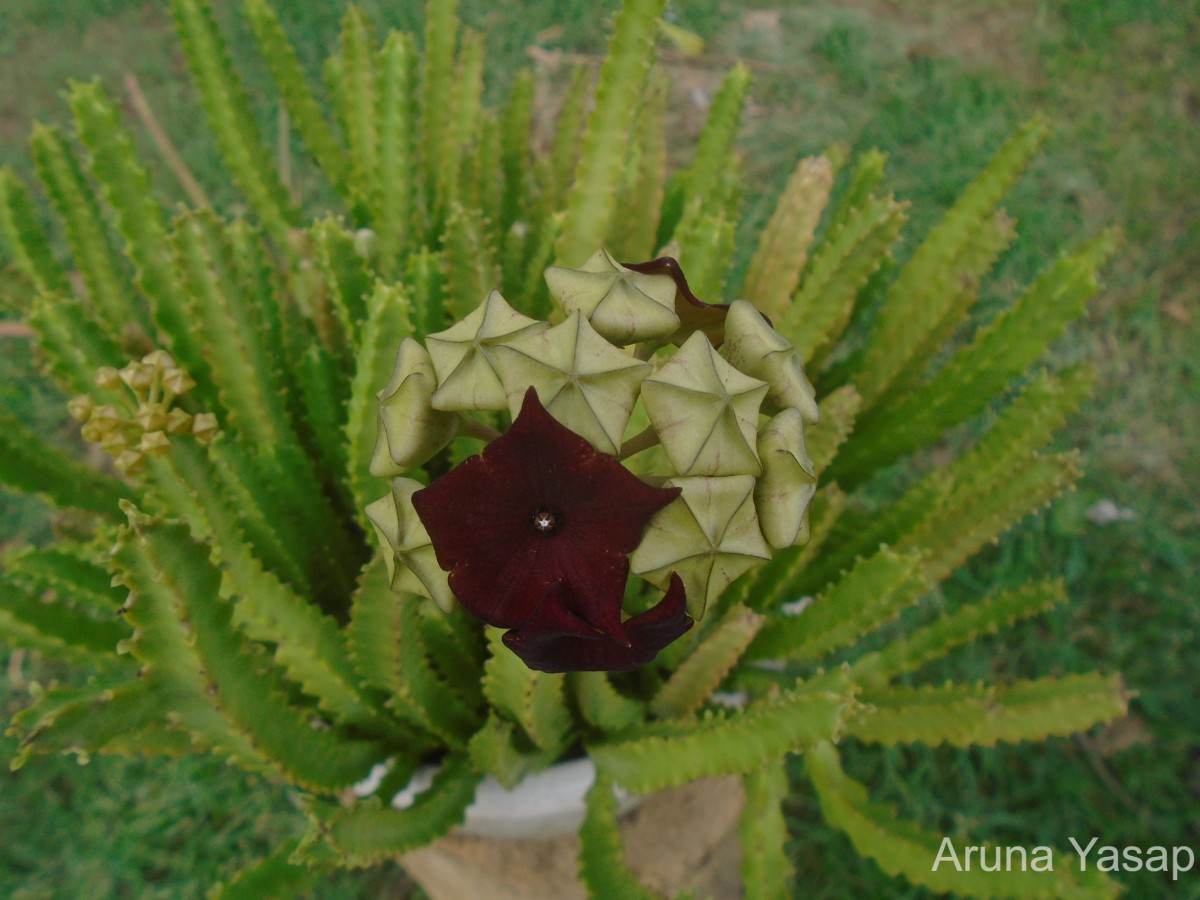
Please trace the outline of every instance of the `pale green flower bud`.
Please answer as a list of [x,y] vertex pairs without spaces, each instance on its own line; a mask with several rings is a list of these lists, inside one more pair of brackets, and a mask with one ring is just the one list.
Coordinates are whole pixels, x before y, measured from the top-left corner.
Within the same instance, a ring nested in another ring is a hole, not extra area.
[[392,493],[366,506],[365,511],[386,550],[385,559],[392,589],[429,597],[445,612],[453,611],[456,600],[449,587],[447,573],[438,565],[432,543],[411,502],[411,495],[424,486],[412,479],[397,478],[392,481]]
[[193,423],[193,417],[182,409],[176,408],[172,408],[167,415],[167,421],[165,427],[166,432],[172,435],[185,434],[191,431]]
[[163,431],[150,431],[142,435],[138,449],[148,457],[161,457],[167,454],[170,448],[169,440]]
[[105,389],[114,389],[119,387],[122,383],[121,374],[119,370],[111,366],[104,366],[98,369],[94,380],[96,385]]
[[162,378],[163,387],[176,396],[184,394],[196,386],[196,382],[181,368],[174,367],[165,369]]
[[808,511],[817,486],[814,466],[807,453],[802,414],[797,408],[789,408],[770,420],[759,435],[758,450],[764,471],[754,490],[755,503],[763,534],[772,546],[779,549],[808,541]]
[[514,417],[519,413],[527,388],[534,387],[543,406],[563,425],[586,439],[599,451],[615,455],[619,448],[642,382],[654,367],[625,354],[599,334],[582,314],[576,311],[566,321],[548,330],[524,335],[508,344],[496,348],[494,359],[507,392],[509,409]]
[[149,353],[142,358],[142,363],[151,366],[160,370],[165,370],[175,368],[175,363],[171,356],[164,350],[158,349]]
[[682,495],[651,518],[641,542],[630,557],[631,571],[665,590],[673,573],[678,573],[686,588],[689,615],[699,620],[709,602],[715,600],[726,587],[747,570],[770,558],[771,552],[761,533],[753,500],[755,479],[751,474],[721,477],[679,477],[668,480],[667,485],[681,487]]
[[436,377],[429,353],[417,341],[406,337],[399,348],[389,383],[376,395],[380,403],[376,441],[370,465],[370,473],[379,477],[392,477],[425,462],[450,442],[458,432],[460,418],[457,414],[435,410],[430,404],[436,387]]
[[676,282],[669,276],[637,273],[621,265],[607,250],[600,249],[579,270],[555,266],[545,270],[545,278],[551,294],[567,313],[578,311],[588,318],[595,330],[614,343],[620,345],[668,337],[680,327],[680,321],[675,312]]
[[724,341],[720,353],[729,363],[741,371],[766,382],[769,387],[766,399],[767,408],[776,411],[795,406],[807,422],[817,422],[818,414],[813,387],[805,375],[800,357],[791,344],[775,330],[753,304],[745,300],[739,300],[731,304],[725,322]]
[[119,373],[122,381],[133,391],[146,391],[152,386],[156,372],[154,365],[143,363],[129,363]]
[[161,403],[141,403],[133,419],[146,432],[165,430],[168,421],[168,417]]
[[528,333],[544,330],[549,327],[548,323],[529,318],[512,309],[497,291],[492,291],[480,306],[463,320],[445,331],[427,336],[426,343],[439,383],[431,402],[435,409],[448,411],[505,409],[508,405],[506,395],[493,361],[496,347]]
[[384,560],[390,583],[395,581],[396,575],[396,567],[395,548],[399,541],[399,523],[394,496],[390,493],[366,505],[364,511],[375,530],[378,541],[384,551]]
[[218,423],[215,414],[209,413],[199,413],[194,416],[192,424],[192,433],[201,444],[208,444],[214,439],[219,429]]
[[695,332],[663,367],[644,381],[641,394],[650,420],[673,467],[682,475],[758,475],[761,471],[756,445],[759,408],[768,388],[766,383],[740,372],[719,356],[703,333]]
[[95,407],[94,400],[88,395],[84,394],[71,398],[68,402],[67,406],[68,412],[73,419],[80,422],[86,422],[90,417]]
[[127,475],[132,475],[141,473],[144,469],[144,455],[139,452],[131,450],[125,450],[118,454],[114,460],[114,465],[118,470]]
[[[105,452],[114,457],[120,454],[124,450],[128,449],[129,442],[127,436],[120,430],[110,432],[101,436],[98,442],[101,449]],[[85,434],[85,439],[94,440]]]
[[122,417],[114,405],[110,404],[104,404],[93,409],[89,418],[88,423],[100,429],[104,434],[120,426],[122,422]]

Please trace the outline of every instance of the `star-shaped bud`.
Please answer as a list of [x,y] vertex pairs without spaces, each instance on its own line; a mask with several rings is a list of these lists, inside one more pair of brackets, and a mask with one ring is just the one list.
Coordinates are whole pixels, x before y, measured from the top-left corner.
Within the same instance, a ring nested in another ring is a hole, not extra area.
[[412,505],[412,495],[423,487],[420,482],[406,478],[396,478],[388,495],[366,506],[365,511],[373,525],[381,542],[391,552],[385,553],[385,561],[392,589],[428,597],[447,613],[454,609],[455,599],[450,589],[445,572],[439,566],[428,533]]
[[492,291],[480,306],[461,321],[444,331],[427,336],[426,343],[439,384],[432,398],[432,406],[439,410],[492,410],[507,408],[507,397],[494,363],[494,354],[497,347],[522,335],[548,328],[548,323],[532,319],[515,311],[497,291]]
[[80,422],[87,422],[96,406],[90,395],[83,394],[73,397],[68,402],[67,406],[68,412],[73,419]]
[[676,297],[674,309],[680,321],[680,327],[667,338],[669,342],[680,346],[693,332],[702,331],[714,346],[719,346],[723,339],[725,319],[729,308],[728,304],[712,304],[702,301],[693,293],[677,260],[669,255],[640,263],[624,263],[626,267],[636,272],[646,274],[665,275],[673,280],[676,286]]
[[165,428],[168,434],[174,435],[185,434],[191,431],[193,422],[193,417],[185,411],[177,407],[171,409],[167,416],[167,420]]
[[121,472],[126,475],[132,475],[139,474],[144,471],[145,465],[145,457],[142,453],[131,450],[124,450],[117,455],[114,460],[114,466]]
[[555,266],[545,270],[545,278],[551,294],[567,313],[578,311],[588,318],[597,332],[619,345],[666,337],[678,330],[680,323],[675,311],[675,283],[669,276],[641,274],[618,263],[607,250],[600,249],[579,270]]
[[770,558],[771,552],[761,533],[753,501],[755,478],[749,475],[718,477],[680,477],[667,482],[682,489],[681,497],[654,517],[647,527],[645,536],[630,560],[632,571],[658,587],[666,587],[675,572],[680,576],[686,589],[690,616],[699,620],[707,606],[734,580],[750,568]]
[[651,609],[624,622],[628,643],[621,643],[594,629],[572,611],[572,598],[563,582],[553,584],[528,619],[518,628],[508,631],[503,640],[530,668],[551,673],[574,671],[628,671],[651,662],[660,650],[690,629],[694,621],[687,615],[684,586],[679,576],[672,576],[666,596]]
[[164,370],[174,368],[176,364],[172,357],[165,350],[157,349],[143,356],[142,363],[152,366],[160,370]]
[[149,389],[152,385],[157,371],[155,366],[151,363],[145,363],[131,362],[120,370],[120,379],[133,391],[143,391]]
[[793,406],[770,420],[759,435],[758,450],[764,471],[754,488],[755,503],[763,534],[772,546],[779,549],[808,541],[808,512],[817,484],[813,463],[807,453],[804,434],[804,423],[801,412]]
[[603,338],[577,310],[564,322],[548,330],[524,335],[496,349],[494,359],[507,391],[510,410],[514,417],[519,412],[527,389],[533,386],[542,404],[557,421],[585,439],[602,452],[615,455],[618,451],[642,381],[653,369],[652,365],[634,359]]
[[753,304],[743,299],[731,304],[725,323],[724,343],[721,348],[721,355],[739,370],[766,382],[769,387],[766,400],[767,408],[777,411],[791,407],[799,409],[806,422],[814,423],[819,419],[814,390],[803,370],[802,360],[790,342],[775,330]]
[[109,389],[116,389],[122,384],[121,371],[111,366],[103,366],[98,369],[94,380],[96,385],[102,388]]
[[[678,490],[647,486],[610,456],[597,452],[586,440],[562,426],[544,409],[532,387],[511,427],[476,456],[471,457],[411,498],[433,542],[439,564],[449,572],[449,585],[465,609],[486,623],[509,629],[522,629],[535,614],[554,620],[568,613],[587,627],[626,648],[635,646],[621,619],[621,604],[629,566],[628,553],[638,544],[648,519],[678,496]],[[537,612],[544,603],[555,607]]]
[[196,382],[181,368],[176,367],[167,369],[163,372],[162,383],[166,390],[177,396],[186,393],[196,386]]
[[651,422],[672,465],[680,475],[710,475],[759,474],[762,470],[755,450],[759,408],[769,386],[764,382],[740,372],[719,356],[703,333],[695,332],[662,368],[643,382],[641,395]]
[[99,441],[99,445],[102,450],[115,457],[125,450],[129,448],[129,439],[127,435],[120,431],[115,431],[104,435]]
[[389,382],[377,395],[380,404],[376,440],[369,471],[377,477],[393,477],[424,463],[449,443],[458,432],[460,418],[457,414],[435,410],[430,403],[437,385],[434,368],[428,352],[413,338],[405,338],[400,347]]
[[169,452],[170,446],[169,439],[163,431],[150,431],[143,434],[137,449],[147,457],[158,458],[164,456]]
[[133,418],[139,427],[148,432],[165,429],[168,421],[168,416],[164,403],[148,403],[142,402],[139,406]]
[[215,413],[197,413],[192,420],[192,432],[195,438],[202,444],[210,444],[220,430]]

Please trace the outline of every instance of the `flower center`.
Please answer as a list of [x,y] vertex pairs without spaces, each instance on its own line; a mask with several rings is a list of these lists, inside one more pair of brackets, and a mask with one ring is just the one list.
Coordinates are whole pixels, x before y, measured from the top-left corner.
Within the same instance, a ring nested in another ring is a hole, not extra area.
[[530,524],[533,531],[540,535],[549,536],[557,533],[561,523],[561,518],[557,512],[548,508],[538,508],[530,518]]

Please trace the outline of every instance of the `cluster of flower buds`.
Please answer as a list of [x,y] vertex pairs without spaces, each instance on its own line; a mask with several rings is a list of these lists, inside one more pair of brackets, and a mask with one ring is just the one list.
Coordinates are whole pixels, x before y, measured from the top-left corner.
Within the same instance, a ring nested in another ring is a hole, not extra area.
[[[602,249],[580,269],[550,267],[545,279],[563,314],[555,325],[516,312],[495,290],[465,319],[421,343],[405,339],[388,385],[380,392],[379,431],[371,472],[394,479],[392,493],[367,507],[385,546],[393,585],[448,606],[457,598],[477,618],[509,630],[505,640],[533,667],[553,671],[575,668],[620,669],[642,664],[687,628],[732,581],[782,548],[807,541],[807,511],[817,483],[805,446],[804,425],[816,421],[817,407],[798,354],[752,304],[708,305],[693,296],[677,263],[669,258],[624,266]],[[404,475],[423,465],[459,436],[494,438],[486,448],[428,486]],[[666,592],[662,602],[639,617],[621,619],[625,582],[630,571]],[[470,415],[478,411],[509,413],[514,425],[498,437]]]
[[173,404],[195,386],[195,382],[165,351],[157,350],[121,368],[103,367],[96,373],[95,384],[106,391],[120,391],[123,386],[133,397],[122,402],[98,404],[89,394],[79,395],[69,400],[68,409],[71,416],[82,423],[81,434],[85,440],[97,444],[113,458],[116,468],[129,476],[144,471],[145,459],[163,456],[169,451],[171,436],[190,434],[203,444],[211,442],[219,429],[213,413],[191,414]]

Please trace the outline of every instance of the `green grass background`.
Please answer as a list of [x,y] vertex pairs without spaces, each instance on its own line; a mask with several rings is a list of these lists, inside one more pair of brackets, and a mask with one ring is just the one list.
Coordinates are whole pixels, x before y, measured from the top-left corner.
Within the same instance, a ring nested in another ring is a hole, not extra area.
[[[698,58],[668,53],[675,143],[686,147],[724,70],[738,57],[750,64],[755,79],[742,135],[748,219],[763,223],[796,159],[839,142],[889,153],[889,184],[912,205],[904,255],[1017,124],[1038,110],[1054,122],[1053,138],[1006,203],[1021,232],[984,290],[979,315],[984,320],[1062,249],[1112,223],[1122,226],[1126,239],[1090,312],[1053,351],[1058,360],[1089,360],[1101,371],[1097,396],[1073,421],[1059,443],[1083,448],[1086,474],[1077,491],[1020,525],[952,578],[936,599],[947,608],[985,591],[1053,573],[1066,577],[1071,604],[949,658],[932,677],[971,680],[1090,670],[1120,671],[1138,693],[1129,718],[1080,738],[986,750],[847,748],[847,766],[882,798],[929,827],[998,841],[1066,846],[1067,835],[1118,845],[1189,844],[1200,851],[1200,601],[1200,440],[1200,399],[1196,372],[1200,301],[1200,10],[1185,0],[1087,0],[1001,3],[964,0],[802,2],[747,6],[727,0],[699,0],[670,6],[671,21],[707,38]],[[44,759],[0,776],[0,897],[195,897],[296,829],[301,818],[289,794],[212,760],[142,761]],[[0,163],[30,174],[26,140],[32,121],[67,121],[59,93],[69,79],[99,76],[116,95],[132,70],[195,174],[222,210],[238,211],[174,42],[165,3],[124,0],[4,0],[0,5]],[[550,83],[561,81],[570,59],[601,56],[616,3],[463,0],[462,18],[488,36],[489,99],[499,101],[531,45]],[[818,897],[908,896],[920,893],[856,857],[847,840],[824,826],[799,765],[788,809],[801,894]],[[28,341],[0,337],[0,404],[65,437],[71,431],[54,391],[30,373]],[[332,45],[345,3],[275,2],[310,72]],[[75,677],[68,671],[0,645],[0,720],[28,703],[33,683]],[[276,102],[232,1],[215,4],[240,69],[251,84],[264,123],[273,123]],[[39,503],[0,493],[0,541],[44,538],[47,526]],[[406,890],[397,871],[342,875],[321,886],[318,896],[365,897]],[[422,29],[423,3],[370,0],[362,5],[381,28]],[[1155,873],[1124,876],[1133,896],[1199,896],[1200,873],[1174,886]],[[1128,520],[1097,526],[1085,513],[1102,498],[1132,512]],[[183,199],[164,167],[157,184],[167,196]],[[0,737],[0,761],[14,754],[13,740]],[[296,187],[311,187],[300,167]]]

